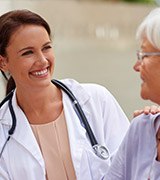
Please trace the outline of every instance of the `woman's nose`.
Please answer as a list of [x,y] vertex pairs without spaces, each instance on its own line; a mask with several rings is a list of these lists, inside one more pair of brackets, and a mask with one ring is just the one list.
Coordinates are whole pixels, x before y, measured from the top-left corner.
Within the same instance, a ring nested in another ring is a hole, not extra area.
[[47,57],[42,53],[40,53],[37,58],[37,61],[41,63],[43,63],[47,61]]
[[141,61],[139,60],[137,60],[137,61],[133,67],[133,69],[137,72],[141,71],[140,70]]

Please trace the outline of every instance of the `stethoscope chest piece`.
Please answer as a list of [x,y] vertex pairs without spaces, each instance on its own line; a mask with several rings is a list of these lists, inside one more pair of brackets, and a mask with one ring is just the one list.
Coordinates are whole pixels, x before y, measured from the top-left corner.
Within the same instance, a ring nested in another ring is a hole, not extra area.
[[93,146],[93,148],[95,152],[96,155],[100,158],[104,160],[108,159],[109,157],[109,153],[108,149],[104,146],[97,144]]

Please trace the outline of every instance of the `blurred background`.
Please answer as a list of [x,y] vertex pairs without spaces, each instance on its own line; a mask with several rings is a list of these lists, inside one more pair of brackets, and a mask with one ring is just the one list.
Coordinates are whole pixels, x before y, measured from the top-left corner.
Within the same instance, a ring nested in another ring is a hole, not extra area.
[[[159,0],[155,1],[151,0],[114,0],[110,1],[106,0],[0,0],[0,15],[10,10],[17,9],[28,9],[38,13],[48,21],[52,30],[54,51],[56,56],[56,65],[54,78],[60,79],[67,78],[73,78],[80,82],[88,82],[101,84],[107,88],[115,97],[130,120],[134,110],[142,108],[146,105],[151,105],[151,101],[145,101],[140,98],[140,87],[141,81],[138,73],[133,72],[133,66],[136,61],[136,51],[139,47],[135,39],[136,28],[143,19],[151,10],[159,5]],[[5,81],[0,74],[0,100],[4,97],[5,91]]]

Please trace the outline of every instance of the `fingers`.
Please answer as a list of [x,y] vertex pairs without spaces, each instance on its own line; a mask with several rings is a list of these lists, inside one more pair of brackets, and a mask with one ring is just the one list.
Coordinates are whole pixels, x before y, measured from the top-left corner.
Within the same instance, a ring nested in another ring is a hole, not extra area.
[[146,112],[144,111],[145,114],[150,114],[148,113],[155,114],[160,112],[160,107],[155,105],[152,105],[151,108],[150,106]]
[[143,113],[143,110],[135,110],[133,113],[133,117],[135,117]]
[[145,106],[143,110],[143,113],[147,115],[152,112],[154,113],[156,108],[156,107],[152,105],[153,106]]
[[144,109],[136,110],[134,111],[133,116],[134,117],[135,117],[143,113],[147,115],[150,113],[153,114],[159,113],[160,111],[160,106],[152,105],[150,106],[145,106]]

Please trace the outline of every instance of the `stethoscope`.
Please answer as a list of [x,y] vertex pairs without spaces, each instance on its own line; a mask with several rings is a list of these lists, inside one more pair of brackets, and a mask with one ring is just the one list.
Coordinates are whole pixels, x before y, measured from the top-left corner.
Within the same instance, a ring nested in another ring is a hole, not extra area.
[[[51,80],[54,85],[55,85],[64,91],[69,97],[72,102],[74,108],[76,113],[80,120],[83,124],[84,128],[85,128],[91,143],[93,149],[96,155],[100,158],[104,160],[108,159],[109,157],[109,152],[107,148],[106,147],[99,144],[98,143],[89,124],[85,115],[77,99],[71,91],[65,84],[60,81],[56,80]],[[0,108],[2,107],[4,103],[8,101],[8,104],[9,108],[12,118],[12,125],[8,132],[8,136],[0,152],[0,159],[1,157],[3,152],[7,144],[7,143],[12,135],[13,135],[16,128],[16,125],[17,121],[15,113],[13,109],[12,103],[12,99],[14,91],[11,91],[3,100],[0,104]]]

